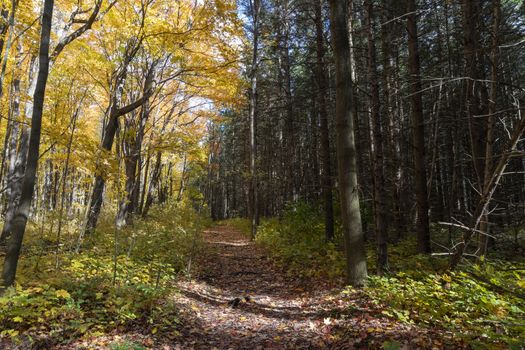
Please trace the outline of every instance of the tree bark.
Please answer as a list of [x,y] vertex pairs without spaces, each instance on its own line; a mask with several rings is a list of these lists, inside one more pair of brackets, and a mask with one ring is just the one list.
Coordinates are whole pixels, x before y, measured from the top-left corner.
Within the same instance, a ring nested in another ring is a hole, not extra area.
[[13,220],[13,225],[12,230],[7,238],[8,244],[2,274],[2,285],[6,287],[10,286],[14,283],[20,252],[28,218],[34,191],[39,154],[43,110],[45,94],[49,70],[49,49],[50,43],[54,0],[45,0],[42,21],[39,58],[39,70],[34,97],[31,131],[28,156],[25,175],[24,174],[22,192],[18,209]]
[[416,5],[415,0],[408,0],[407,17],[408,44],[409,54],[409,63],[411,102],[412,128],[414,159],[417,210],[417,232],[418,250],[420,253],[427,254],[431,253],[430,235],[429,218],[428,214],[429,208],[427,186],[427,177],[425,157],[425,131],[422,100],[422,87],[420,73],[420,60],[419,56]]
[[354,102],[352,92],[352,75],[349,57],[348,15],[348,0],[329,0],[330,8],[331,27],[334,55],[336,67],[336,103],[337,151],[338,171],[342,218],[346,257],[346,281],[353,286],[361,286],[365,284],[367,277],[366,257],[362,230],[358,189],[356,169],[356,152],[354,140],[354,131],[352,106]]
[[[495,139],[495,124],[497,108],[498,90],[498,60],[499,56],[498,52],[499,38],[499,30],[501,18],[501,4],[500,0],[493,0],[493,7],[492,41],[491,54],[491,61],[490,94],[487,119],[485,149],[484,172],[483,181],[484,179],[483,189],[488,187],[493,164],[493,146]],[[488,236],[485,234],[479,234],[478,255],[481,257],[486,255],[488,246]],[[488,234],[489,228],[489,215],[488,208],[485,212],[480,224],[480,231]]]
[[368,56],[371,102],[372,131],[373,137],[373,148],[374,206],[377,258],[377,271],[380,276],[388,270],[388,249],[387,245],[388,237],[387,212],[384,170],[384,163],[383,156],[384,152],[383,145],[383,135],[381,121],[381,112],[377,66],[376,49],[374,41],[374,9],[372,1],[368,0],[367,5],[368,47]]
[[[80,112],[80,106],[75,112],[72,117],[71,133],[68,141],[66,158],[62,176],[62,190],[59,209],[58,220],[57,236],[56,251],[55,253],[56,257],[56,267],[58,270],[59,264],[59,259],[61,240],[62,225],[63,219],[64,206],[66,198],[66,194],[67,180],[69,173],[70,162],[71,154],[76,128],[77,122]],[[71,188],[71,192],[73,192],[74,188]]]
[[[8,197],[7,209],[1,236],[0,242],[5,241],[11,232],[14,222],[15,215],[19,205],[19,200],[21,196],[23,187],[23,180],[26,168],[28,153],[30,130],[29,120],[28,116],[33,113],[33,102],[27,101],[25,111],[26,123],[22,123],[16,120],[20,113],[19,108],[20,96],[20,81],[14,81],[14,87],[15,100],[13,106],[13,128],[11,136],[10,147],[11,152],[10,157],[10,165],[8,171],[8,181],[7,185]],[[36,62],[36,58],[32,58],[30,65],[28,81],[30,82],[30,91],[32,91],[34,85],[36,70],[39,66]],[[21,129],[19,137],[18,129]]]
[[320,126],[321,153],[322,167],[322,195],[324,203],[325,225],[325,234],[327,242],[333,240],[334,236],[333,198],[333,192],[330,146],[330,140],[326,99],[327,89],[327,85],[326,76],[324,68],[325,62],[324,63],[325,50],[322,11],[322,0],[315,0],[315,6],[316,48],[316,71],[315,71],[317,83],[317,107],[319,116]]
[[[15,16],[19,0],[11,0],[11,11],[9,12],[9,16],[8,25],[3,25],[0,31],[0,34],[2,38],[0,42],[0,52],[4,49],[4,40],[5,42],[5,52],[2,58],[2,64],[0,76],[0,97],[3,96],[3,86],[9,55],[11,48],[14,29],[15,23]],[[3,9],[2,13],[2,17],[7,20],[7,11]],[[4,39],[6,30],[8,32],[7,41]]]
[[260,0],[253,0],[251,3],[252,10],[253,32],[253,48],[250,77],[250,98],[249,121],[249,133],[250,155],[250,161],[249,165],[250,173],[249,196],[249,200],[251,227],[251,231],[252,239],[256,235],[259,222],[259,216],[258,193],[257,185],[256,160],[257,156],[256,133],[257,103],[257,83],[259,44],[259,24],[261,8]]
[[153,202],[154,197],[153,194],[159,183],[160,175],[161,171],[162,157],[162,153],[159,151],[156,156],[156,159],[150,179],[151,179],[148,188],[146,199],[142,213],[143,218],[147,217],[149,211]]

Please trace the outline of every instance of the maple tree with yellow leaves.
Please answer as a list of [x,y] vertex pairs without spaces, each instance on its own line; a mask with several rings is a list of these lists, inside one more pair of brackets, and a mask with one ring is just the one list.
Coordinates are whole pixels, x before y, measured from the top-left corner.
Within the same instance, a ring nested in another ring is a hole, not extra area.
[[[60,255],[61,237],[65,214],[75,211],[87,235],[95,230],[102,205],[119,207],[117,225],[122,228],[135,215],[147,214],[161,183],[183,176],[179,171],[181,162],[190,163],[203,157],[202,142],[207,121],[214,117],[220,108],[233,107],[239,103],[240,76],[238,59],[239,49],[232,45],[242,33],[234,1],[120,1],[116,0],[72,1],[58,0],[48,5],[52,13],[48,51],[49,65],[46,91],[41,120],[41,141],[39,145],[38,172],[31,212],[36,221],[50,212],[59,212],[55,254]],[[2,1],[2,66],[1,133],[5,141],[0,183],[4,183],[9,204],[1,240],[10,247],[13,223],[19,209],[29,144],[34,103],[33,98],[39,79],[39,50],[45,43],[39,39],[42,8],[42,1]],[[11,270],[6,285],[12,284],[15,273]],[[83,233],[78,238],[77,246],[82,245]],[[171,169],[169,174],[159,175],[167,168]]]

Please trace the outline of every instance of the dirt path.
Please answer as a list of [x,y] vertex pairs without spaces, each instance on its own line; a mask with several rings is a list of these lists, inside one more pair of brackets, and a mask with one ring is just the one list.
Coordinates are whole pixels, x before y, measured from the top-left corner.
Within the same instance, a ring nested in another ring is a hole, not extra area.
[[208,256],[197,263],[197,274],[192,282],[180,283],[181,293],[180,306],[184,313],[184,326],[183,333],[186,340],[183,345],[197,349],[272,349],[297,349],[326,348],[326,343],[316,323],[322,322],[327,316],[325,310],[320,309],[315,296],[306,298],[303,291],[293,284],[280,273],[273,269],[261,250],[240,233],[229,227],[219,226],[204,232],[204,238],[208,247]]
[[177,349],[359,349],[380,348],[385,339],[409,339],[405,346],[410,346],[410,339],[415,340],[418,348],[434,348],[435,343],[426,331],[397,323],[382,317],[379,312],[367,308],[368,302],[357,293],[349,300],[342,297],[337,291],[318,285],[302,286],[273,267],[262,250],[236,230],[225,226],[217,226],[203,233],[208,254],[196,263],[195,274],[191,282],[181,282],[179,286],[181,293],[177,298],[181,312],[182,324],[180,344],[170,344]]

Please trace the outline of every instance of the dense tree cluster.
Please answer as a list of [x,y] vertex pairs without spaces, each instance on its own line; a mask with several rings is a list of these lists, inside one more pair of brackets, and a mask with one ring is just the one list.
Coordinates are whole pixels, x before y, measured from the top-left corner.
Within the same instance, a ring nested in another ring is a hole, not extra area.
[[[224,112],[225,124],[216,124],[212,135],[207,197],[214,218],[219,219],[240,215],[253,216],[252,211],[266,217],[279,215],[288,204],[304,201],[314,204],[323,203],[327,240],[333,238],[334,214],[345,209],[335,185],[341,186],[341,169],[336,166],[336,155],[340,150],[336,135],[342,126],[336,112],[337,91],[345,81],[336,82],[338,59],[348,60],[353,85],[343,98],[349,101],[354,125],[359,191],[364,231],[373,226],[381,268],[387,268],[387,243],[415,231],[418,238],[418,252],[425,253],[448,248],[455,266],[465,250],[482,257],[502,229],[522,224],[524,206],[523,117],[524,89],[523,37],[525,28],[523,5],[518,1],[471,1],[413,0],[395,1],[355,0],[332,3],[341,12],[341,3],[346,3],[349,50],[339,53],[333,26],[331,35],[327,3],[319,0],[262,0],[244,4],[249,40],[245,48],[246,77],[258,83],[251,86],[249,103],[245,110]],[[450,244],[446,247],[432,247],[431,222],[450,230]],[[253,146],[250,140],[252,133],[256,135]]]
[[[32,1],[6,0],[1,2],[0,34],[1,70],[0,131],[4,141],[1,156],[0,179],[4,223],[0,239],[0,245],[6,253],[3,274],[3,285],[13,284],[27,220],[41,227],[42,233],[55,247],[58,268],[60,255],[65,247],[64,237],[67,230],[68,249],[78,250],[84,239],[95,231],[103,205],[111,212],[116,211],[116,227],[122,228],[130,224],[134,216],[146,217],[153,202],[164,203],[169,197],[181,200],[187,178],[204,170],[205,150],[200,143],[204,136],[207,120],[214,115],[212,108],[233,107],[239,86],[236,42],[241,33],[234,1],[209,2],[138,0]],[[76,235],[76,243],[69,242]]]

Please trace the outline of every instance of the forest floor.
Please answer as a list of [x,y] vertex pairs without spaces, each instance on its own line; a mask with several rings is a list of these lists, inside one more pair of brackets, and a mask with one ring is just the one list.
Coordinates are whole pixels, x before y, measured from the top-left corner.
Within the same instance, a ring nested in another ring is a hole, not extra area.
[[321,281],[306,282],[287,275],[272,265],[264,251],[240,232],[230,226],[216,226],[204,232],[205,251],[195,263],[193,279],[179,282],[180,295],[176,296],[181,313],[180,343],[159,345],[165,349],[365,349],[373,348],[398,349],[426,348],[430,349],[461,348],[466,346],[444,330],[423,328],[402,323],[385,317],[378,306],[374,305],[365,295],[358,291],[343,295],[340,288]]
[[59,330],[42,336],[40,340],[30,339],[38,332],[28,333],[20,340],[15,342],[0,338],[0,349],[79,349],[143,350],[147,349],[172,350],[193,349],[197,350],[328,349],[457,349],[468,348],[467,344],[451,332],[440,328],[431,328],[400,321],[386,315],[390,309],[388,305],[382,306],[360,290],[354,290],[320,279],[296,278],[275,265],[265,250],[252,241],[240,231],[228,225],[217,225],[204,231],[199,249],[192,254],[195,258],[186,276],[174,281],[170,292],[162,296],[159,308],[164,309],[163,305],[173,305],[173,315],[166,311],[163,330],[158,331],[142,317],[129,328],[117,327],[112,331],[78,337],[73,334],[61,339]]

